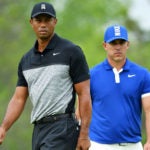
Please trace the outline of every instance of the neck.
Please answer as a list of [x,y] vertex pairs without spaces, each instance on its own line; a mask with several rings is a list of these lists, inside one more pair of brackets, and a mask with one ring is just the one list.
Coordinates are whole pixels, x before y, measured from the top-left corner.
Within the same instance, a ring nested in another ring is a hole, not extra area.
[[121,61],[113,61],[109,59],[108,60],[109,64],[114,68],[116,68],[118,72],[119,71],[120,71],[124,65],[126,60],[127,59],[125,59]]
[[37,39],[38,43],[38,50],[39,52],[43,52],[44,51],[48,44],[51,40],[54,34],[52,36],[46,39],[42,39],[42,38]]

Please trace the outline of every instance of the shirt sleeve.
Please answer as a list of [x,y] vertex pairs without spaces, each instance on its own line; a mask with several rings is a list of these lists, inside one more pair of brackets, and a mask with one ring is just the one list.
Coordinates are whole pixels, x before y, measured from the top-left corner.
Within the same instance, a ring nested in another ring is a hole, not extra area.
[[28,86],[24,76],[23,73],[22,68],[23,58],[22,58],[18,66],[18,79],[16,87],[17,86],[22,86],[27,87]]
[[148,70],[146,70],[144,79],[143,90],[142,98],[148,96],[150,96],[150,72],[149,74]]
[[82,50],[79,46],[75,46],[75,47],[71,56],[70,69],[70,73],[72,80],[74,84],[87,80],[90,78],[89,72],[89,68],[84,54]]

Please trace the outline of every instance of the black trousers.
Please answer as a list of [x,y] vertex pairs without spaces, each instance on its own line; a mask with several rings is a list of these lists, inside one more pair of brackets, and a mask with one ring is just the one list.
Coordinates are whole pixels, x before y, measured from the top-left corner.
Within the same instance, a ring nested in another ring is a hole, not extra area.
[[56,120],[52,120],[44,122],[38,122],[34,124],[34,127],[32,139],[32,150],[75,150],[76,148],[78,138],[80,130],[78,123],[75,118],[71,117],[66,117]]

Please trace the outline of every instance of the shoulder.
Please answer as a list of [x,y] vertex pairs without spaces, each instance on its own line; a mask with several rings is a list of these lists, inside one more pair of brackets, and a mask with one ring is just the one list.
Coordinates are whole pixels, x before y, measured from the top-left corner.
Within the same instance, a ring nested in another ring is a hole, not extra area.
[[128,64],[130,71],[135,73],[139,75],[140,76],[149,76],[150,74],[147,68],[145,68],[145,67],[134,62],[132,62],[128,60]]
[[97,64],[90,68],[90,72],[92,73],[96,73],[100,71],[101,71],[102,67],[103,69],[104,62],[100,62],[102,63]]
[[144,71],[145,72],[146,71],[147,73],[148,69],[141,65],[131,61],[128,61],[128,63],[130,67],[131,71],[133,69],[139,71]]
[[76,44],[70,40],[67,39],[59,36],[56,34],[57,38],[57,46],[61,48],[62,49],[73,51],[78,51],[78,52],[82,51],[80,46]]
[[32,48],[22,56],[20,60],[19,65],[21,67],[26,66],[31,59],[29,58],[33,57],[34,49],[35,48]]
[[72,41],[67,39],[67,38],[62,37],[56,34],[55,35],[57,39],[57,42],[58,40],[61,45],[61,43],[65,44],[64,43],[68,45],[66,46],[74,46],[75,45]]
[[29,56],[32,56],[34,49],[35,48],[32,48],[23,55],[21,60],[25,60],[28,59]]
[[101,73],[103,70],[103,65],[102,64],[104,63],[101,63],[97,64],[94,66],[90,68],[90,77],[91,79],[96,76],[100,74],[101,74]]

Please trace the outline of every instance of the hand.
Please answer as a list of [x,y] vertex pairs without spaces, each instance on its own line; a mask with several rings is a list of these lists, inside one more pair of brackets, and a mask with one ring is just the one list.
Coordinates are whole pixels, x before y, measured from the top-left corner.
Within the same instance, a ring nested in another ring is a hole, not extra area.
[[4,128],[0,126],[0,146],[2,144],[5,137],[6,132]]
[[76,150],[89,150],[89,148],[91,144],[90,143],[90,139],[89,138],[85,139],[79,138],[78,141],[77,145]]
[[146,142],[144,145],[144,149],[142,150],[150,150],[150,143]]

